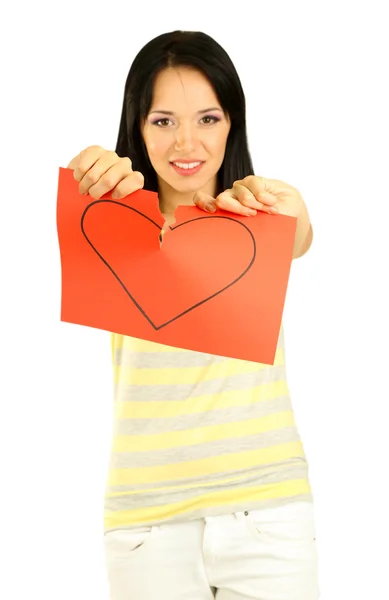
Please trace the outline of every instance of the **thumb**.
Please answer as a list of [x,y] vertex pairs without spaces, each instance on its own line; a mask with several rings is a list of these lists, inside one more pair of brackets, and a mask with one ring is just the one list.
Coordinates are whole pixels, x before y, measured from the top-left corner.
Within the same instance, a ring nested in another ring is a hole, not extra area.
[[194,204],[199,208],[207,212],[211,213],[215,212],[217,208],[216,204],[216,200],[211,196],[203,192],[196,192],[193,198]]

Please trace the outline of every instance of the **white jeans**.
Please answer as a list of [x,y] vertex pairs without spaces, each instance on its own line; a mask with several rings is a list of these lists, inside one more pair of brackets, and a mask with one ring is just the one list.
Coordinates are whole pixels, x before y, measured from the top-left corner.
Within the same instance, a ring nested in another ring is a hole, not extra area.
[[314,509],[312,502],[293,502],[283,506],[189,521],[144,527],[133,530],[116,530],[108,532],[104,537],[107,571],[111,600],[214,600],[319,600],[318,572]]

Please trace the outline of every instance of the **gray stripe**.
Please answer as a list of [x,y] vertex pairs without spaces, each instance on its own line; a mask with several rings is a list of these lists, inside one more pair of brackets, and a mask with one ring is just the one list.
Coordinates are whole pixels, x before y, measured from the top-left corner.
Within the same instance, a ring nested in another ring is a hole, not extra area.
[[[179,352],[161,352],[157,351],[145,352],[141,352],[127,348],[115,348],[113,361],[115,366],[125,366],[135,368],[153,368],[151,369],[199,367],[215,364],[229,360],[237,360],[215,355],[187,350],[183,350]],[[284,343],[283,328],[281,327],[279,335],[277,349],[284,349]]]
[[116,469],[146,467],[164,465],[168,465],[224,455],[239,453],[274,446],[281,444],[300,441],[299,434],[296,427],[292,426],[273,431],[259,433],[247,436],[235,438],[230,438],[182,447],[151,451],[131,452],[112,452],[111,455],[110,467]]
[[[254,477],[258,478],[262,473],[265,474],[269,471],[269,465],[256,465],[252,467],[236,470],[229,470],[228,473],[225,472],[206,474],[200,476],[183,478],[179,480],[168,480],[156,483],[155,482],[132,485],[124,485],[106,486],[106,492],[129,492],[131,493],[143,490],[153,490],[157,487],[175,487],[178,485],[187,485],[192,487],[199,486],[206,484],[215,486],[219,485],[219,480],[224,480],[227,476],[230,478],[242,477],[242,472],[251,481]],[[285,460],[280,463],[275,463],[270,466],[278,469],[282,466],[283,470],[294,470],[303,469],[303,472],[307,472],[308,464],[305,456],[296,456]]]
[[[106,509],[115,511],[131,509],[142,507],[159,506],[163,504],[172,504],[184,502],[190,499],[194,499],[202,495],[236,488],[237,482],[232,482],[203,488],[200,486],[178,490],[159,492],[156,494],[152,492],[111,498],[105,498]],[[245,481],[239,480],[239,487],[254,487],[262,485],[266,485],[298,479],[303,479],[307,477],[307,469],[301,468],[280,472],[271,473],[258,477],[258,473]]]
[[278,341],[277,349],[285,350],[284,337],[283,323],[281,326]]
[[153,369],[197,367],[207,366],[225,361],[230,359],[225,357],[209,354],[191,351],[175,352],[139,352],[128,349],[121,349],[119,348],[115,350],[114,359],[114,364],[117,366],[136,368],[149,368]]
[[180,401],[193,397],[197,397],[202,395],[215,394],[222,392],[246,390],[264,384],[286,380],[285,367],[281,365],[276,367],[271,366],[249,373],[238,374],[217,378],[207,381],[202,381],[189,384],[175,384],[157,385],[150,382],[150,385],[137,385],[131,384],[127,385],[121,382],[116,384],[115,389],[115,396],[119,394],[120,401],[169,401],[167,400]]
[[227,423],[236,423],[269,415],[292,410],[291,401],[287,395],[267,401],[262,401],[244,406],[237,406],[211,410],[205,412],[154,419],[141,419],[131,418],[118,420],[116,423],[115,433],[121,435],[149,435],[177,431],[181,431],[210,426],[221,425]]

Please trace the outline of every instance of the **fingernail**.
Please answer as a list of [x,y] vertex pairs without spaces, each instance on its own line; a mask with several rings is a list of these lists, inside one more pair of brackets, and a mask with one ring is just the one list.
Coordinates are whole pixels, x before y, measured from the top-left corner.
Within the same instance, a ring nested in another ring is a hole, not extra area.
[[255,216],[257,213],[257,211],[252,209],[249,209],[247,214],[249,215],[247,216]]
[[208,212],[214,213],[216,210],[216,208],[214,204],[212,203],[208,203],[206,204],[205,205],[205,210]]
[[274,206],[275,207],[270,207],[269,210],[270,213],[275,213],[273,214],[279,213],[279,209],[278,208]]

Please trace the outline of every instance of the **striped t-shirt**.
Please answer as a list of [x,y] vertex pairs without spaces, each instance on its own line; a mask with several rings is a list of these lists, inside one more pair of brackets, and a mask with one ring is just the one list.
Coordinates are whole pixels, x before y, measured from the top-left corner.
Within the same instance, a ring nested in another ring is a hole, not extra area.
[[297,500],[312,500],[306,457],[295,422],[286,378],[283,331],[281,326],[274,366],[174,348],[112,333],[114,380],[114,425],[105,501],[104,531],[221,515],[227,513],[274,506]]

